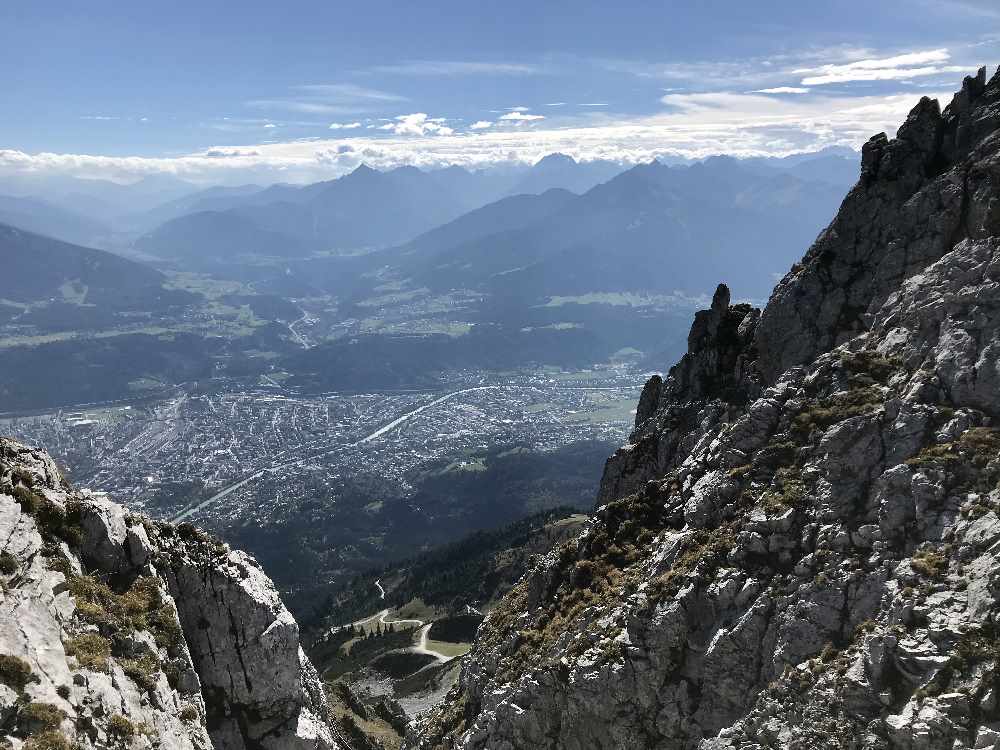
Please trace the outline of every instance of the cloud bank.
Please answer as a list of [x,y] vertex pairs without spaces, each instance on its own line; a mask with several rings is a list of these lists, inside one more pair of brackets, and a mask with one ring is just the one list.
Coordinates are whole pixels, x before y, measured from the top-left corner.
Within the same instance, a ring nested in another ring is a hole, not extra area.
[[[332,178],[365,163],[383,169],[404,165],[432,168],[455,165],[473,168],[506,163],[532,163],[548,153],[561,152],[580,160],[610,159],[627,165],[670,156],[697,158],[723,153],[737,156],[784,155],[836,145],[858,146],[875,132],[893,131],[917,100],[912,94],[861,97],[809,96],[774,97],[770,94],[718,93],[670,93],[661,97],[667,111],[642,117],[616,118],[603,114],[581,124],[545,127],[535,119],[533,128],[498,128],[485,120],[460,133],[443,119],[418,112],[395,117],[382,125],[378,135],[364,135],[343,139],[312,139],[238,147],[220,146],[177,157],[118,157],[57,153],[27,153],[15,150],[0,150],[0,172],[68,174],[129,181],[148,174],[167,173],[194,181],[232,183],[251,179],[302,182]],[[538,117],[514,111],[504,116]]]

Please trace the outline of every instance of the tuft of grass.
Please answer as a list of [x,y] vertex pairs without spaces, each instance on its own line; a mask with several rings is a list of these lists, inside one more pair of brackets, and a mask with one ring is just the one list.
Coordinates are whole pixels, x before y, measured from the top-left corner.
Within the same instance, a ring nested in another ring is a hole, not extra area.
[[157,682],[156,678],[160,670],[161,665],[159,659],[150,653],[146,653],[135,659],[120,659],[120,665],[125,674],[129,677],[141,688],[148,692],[152,692],[155,688]]
[[855,382],[864,383],[876,382],[884,385],[897,370],[902,367],[902,360],[898,356],[886,357],[874,351],[865,350],[860,352],[846,354],[841,357],[841,364]]
[[949,664],[956,671],[965,674],[975,665],[985,663],[994,663],[1000,660],[1000,638],[994,625],[987,623],[966,632],[956,645]]
[[34,475],[25,469],[15,468],[11,472],[11,478],[13,482],[21,484],[28,488],[34,488]]
[[67,715],[58,707],[49,703],[33,701],[24,706],[19,715],[19,723],[26,723],[34,731],[56,730]]
[[132,738],[139,732],[139,728],[122,714],[115,714],[109,719],[107,732],[109,736],[121,745],[127,745]]
[[179,713],[179,717],[183,723],[192,723],[197,721],[199,717],[199,713],[196,707],[187,704]]
[[937,579],[941,578],[947,573],[948,567],[947,559],[940,552],[929,550],[925,550],[916,553],[912,558],[910,562],[911,568],[925,577]]
[[20,505],[22,512],[29,514],[33,514],[39,505],[45,499],[40,495],[36,494],[29,486],[23,485],[17,485],[12,489],[12,494],[16,502]]
[[775,473],[773,485],[775,489],[765,492],[761,497],[761,506],[767,515],[780,515],[790,508],[798,507],[805,495],[806,490],[805,485],[798,472],[790,468],[782,468]]
[[96,633],[87,633],[75,637],[65,642],[65,649],[67,654],[75,657],[81,667],[97,671],[106,671],[111,653],[111,645],[108,639]]
[[154,636],[158,644],[166,648],[175,648],[182,638],[180,626],[170,605],[165,602],[157,581],[151,577],[138,577],[124,593],[118,593],[103,580],[95,576],[69,576],[67,581],[68,587],[76,602],[76,614],[82,621],[97,626],[103,635],[111,638],[139,630],[149,630]]
[[882,392],[876,387],[869,386],[850,390],[814,402],[797,415],[792,422],[792,430],[802,436],[807,436],[815,429],[824,430],[833,425],[852,417],[870,413],[885,401]]
[[13,488],[12,493],[24,513],[32,515],[44,540],[48,542],[55,540],[61,540],[74,547],[79,547],[83,539],[83,532],[81,520],[81,507],[78,501],[69,500],[64,508],[27,486],[20,484]]
[[55,730],[48,730],[35,734],[28,738],[23,746],[23,750],[72,750],[72,746],[67,738],[59,732]]
[[698,530],[685,544],[685,549],[678,555],[670,569],[652,581],[650,589],[650,598],[655,601],[661,601],[676,595],[686,578],[700,566],[704,566],[710,569],[716,568],[735,545],[734,531],[728,524],[710,530],[706,529]]
[[33,678],[31,666],[25,659],[9,654],[0,654],[0,682],[14,689],[20,693]]

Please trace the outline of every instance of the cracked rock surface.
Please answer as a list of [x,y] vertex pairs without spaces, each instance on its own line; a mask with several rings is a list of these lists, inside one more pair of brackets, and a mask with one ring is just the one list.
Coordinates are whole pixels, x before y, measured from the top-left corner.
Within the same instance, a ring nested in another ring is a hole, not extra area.
[[135,516],[101,496],[68,488],[48,454],[0,437],[0,747],[51,750],[101,748],[167,748],[181,750],[333,750],[346,747],[329,724],[329,712],[318,676],[299,645],[298,627],[257,562],[188,525],[174,526]]
[[406,748],[593,750],[619,748],[705,750],[785,749],[956,750],[997,747],[1000,742],[1000,215],[1000,72],[987,82],[985,70],[969,78],[944,112],[930,99],[919,102],[893,140],[875,136],[864,148],[860,180],[827,230],[777,287],[763,311],[730,303],[729,289],[720,286],[710,309],[695,316],[687,353],[665,378],[653,378],[643,390],[631,439],[607,462],[596,514],[581,537],[550,552],[489,615],[445,705],[410,728]]

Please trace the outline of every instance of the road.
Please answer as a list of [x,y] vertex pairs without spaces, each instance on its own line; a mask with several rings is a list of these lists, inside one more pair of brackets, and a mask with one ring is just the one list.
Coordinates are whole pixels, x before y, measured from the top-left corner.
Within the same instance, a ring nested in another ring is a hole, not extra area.
[[274,462],[266,467],[260,469],[195,505],[185,509],[170,518],[172,522],[179,523],[230,495],[270,471],[291,469],[302,464],[348,448],[353,448],[374,441],[409,420],[423,412],[462,394],[496,388],[500,386],[479,386],[451,392],[417,408],[413,409],[355,442],[326,449],[289,462]]
[[[439,663],[448,662],[452,657],[438,652],[428,648],[429,633],[432,623],[427,623],[419,619],[387,619],[390,611],[387,607],[372,615],[349,624],[355,627],[363,627],[376,621],[384,626],[390,625],[414,625],[420,629],[417,644],[404,650],[409,652],[427,655],[432,657]],[[381,599],[385,599],[385,590],[381,585],[380,580],[376,580],[375,584],[379,591]],[[342,625],[333,627],[330,631],[332,633],[349,626]]]
[[307,338],[295,330],[294,326],[299,323],[303,322],[308,318],[308,314],[300,308],[300,312],[302,312],[302,316],[293,322],[287,324],[287,327],[295,340],[305,349],[309,349],[312,345]]
[[428,648],[428,634],[432,624],[425,624],[420,629],[418,645],[411,647],[408,650],[414,653],[429,655],[441,663],[448,661],[452,658]]

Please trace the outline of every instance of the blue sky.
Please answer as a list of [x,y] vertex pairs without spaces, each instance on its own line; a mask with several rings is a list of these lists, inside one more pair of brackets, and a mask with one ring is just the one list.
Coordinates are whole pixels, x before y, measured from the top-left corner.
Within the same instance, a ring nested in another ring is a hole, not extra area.
[[856,146],[874,131],[893,128],[920,95],[949,95],[976,66],[1000,64],[1000,3],[984,0],[926,0],[863,2],[519,2],[485,5],[466,2],[212,2],[132,3],[64,0],[58,3],[9,2],[0,7],[0,69],[6,72],[0,107],[0,172],[33,170],[127,179],[162,171],[198,181],[309,180],[338,175],[364,161],[384,168],[407,162],[428,167],[454,163],[473,166],[509,161],[531,161],[555,149],[584,159],[611,158],[630,163],[668,155],[788,153],[838,144]]

